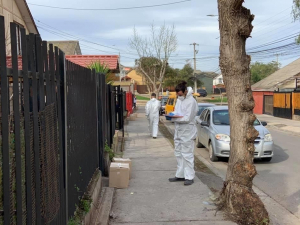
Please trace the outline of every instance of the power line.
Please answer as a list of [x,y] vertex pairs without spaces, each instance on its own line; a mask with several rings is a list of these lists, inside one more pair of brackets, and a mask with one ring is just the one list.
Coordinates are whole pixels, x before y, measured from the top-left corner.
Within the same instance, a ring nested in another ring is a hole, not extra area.
[[178,4],[191,1],[192,0],[182,0],[184,1],[180,1],[168,3],[155,5],[139,6],[128,7],[120,8],[100,8],[96,9],[88,8],[90,9],[74,8],[67,8],[54,6],[44,5],[37,4],[31,3],[27,3],[30,5],[41,7],[57,9],[64,10],[68,10],[85,11],[107,11],[124,10],[138,9],[145,8],[149,8],[165,6],[171,5]]

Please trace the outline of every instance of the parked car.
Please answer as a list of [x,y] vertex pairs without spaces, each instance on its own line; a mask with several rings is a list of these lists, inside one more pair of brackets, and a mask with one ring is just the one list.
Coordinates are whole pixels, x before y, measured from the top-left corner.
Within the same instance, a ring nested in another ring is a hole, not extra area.
[[204,103],[198,103],[198,109],[197,116],[200,116],[201,114],[206,108],[216,106],[214,104]]
[[[221,157],[230,157],[230,127],[228,106],[214,106],[206,109],[202,112],[200,116],[196,117],[196,124],[198,132],[196,143],[198,148],[204,147],[208,148],[210,160],[214,162],[218,160]],[[259,135],[254,142],[255,146],[255,150],[254,157],[262,159],[264,161],[271,161],[273,154],[273,141],[270,132],[264,127],[268,124],[265,122],[261,122],[257,119],[254,123],[255,128],[259,133]]]
[[159,111],[160,115],[164,115],[165,113],[165,108],[167,103],[168,97],[169,96],[164,96],[160,99],[161,103],[160,112]]
[[198,97],[206,97],[207,95],[207,91],[204,89],[199,89],[198,88],[197,93],[201,95]]

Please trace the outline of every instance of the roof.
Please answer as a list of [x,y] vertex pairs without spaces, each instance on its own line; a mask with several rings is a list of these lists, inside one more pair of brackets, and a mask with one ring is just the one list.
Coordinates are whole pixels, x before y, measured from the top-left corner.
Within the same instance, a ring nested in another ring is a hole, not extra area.
[[29,33],[39,34],[37,27],[34,20],[27,3],[25,0],[15,0],[16,3],[18,7],[23,19],[25,23],[27,28],[28,28]]
[[50,43],[62,50],[65,54],[66,55],[82,55],[79,43],[79,41],[70,40],[68,41],[48,41],[48,47]]
[[101,63],[105,63],[109,68],[111,71],[112,72],[119,72],[119,56],[117,55],[67,55],[66,58],[67,59],[72,62],[79,65],[86,67],[90,65],[91,63],[100,61]]
[[298,59],[279,70],[260,81],[252,86],[252,90],[257,91],[257,90],[274,91],[274,89],[282,87],[285,88],[295,88],[295,80],[300,74],[300,58]]

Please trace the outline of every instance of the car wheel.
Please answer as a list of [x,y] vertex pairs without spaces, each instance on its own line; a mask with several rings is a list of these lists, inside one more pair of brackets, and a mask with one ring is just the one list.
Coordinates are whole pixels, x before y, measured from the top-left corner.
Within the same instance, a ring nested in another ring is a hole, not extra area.
[[204,146],[199,140],[198,136],[196,139],[196,144],[197,148],[203,148]]
[[262,158],[262,161],[266,162],[270,162],[272,159],[272,157],[268,157],[266,158]]
[[211,142],[209,145],[209,156],[211,161],[213,162],[217,162],[218,161],[218,157],[215,156],[215,153],[214,148]]

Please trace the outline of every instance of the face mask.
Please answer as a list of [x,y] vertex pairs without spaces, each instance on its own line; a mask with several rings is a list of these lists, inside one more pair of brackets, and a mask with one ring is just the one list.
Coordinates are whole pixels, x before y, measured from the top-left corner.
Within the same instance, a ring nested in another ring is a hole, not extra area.
[[184,96],[178,96],[178,99],[182,101],[185,99]]

